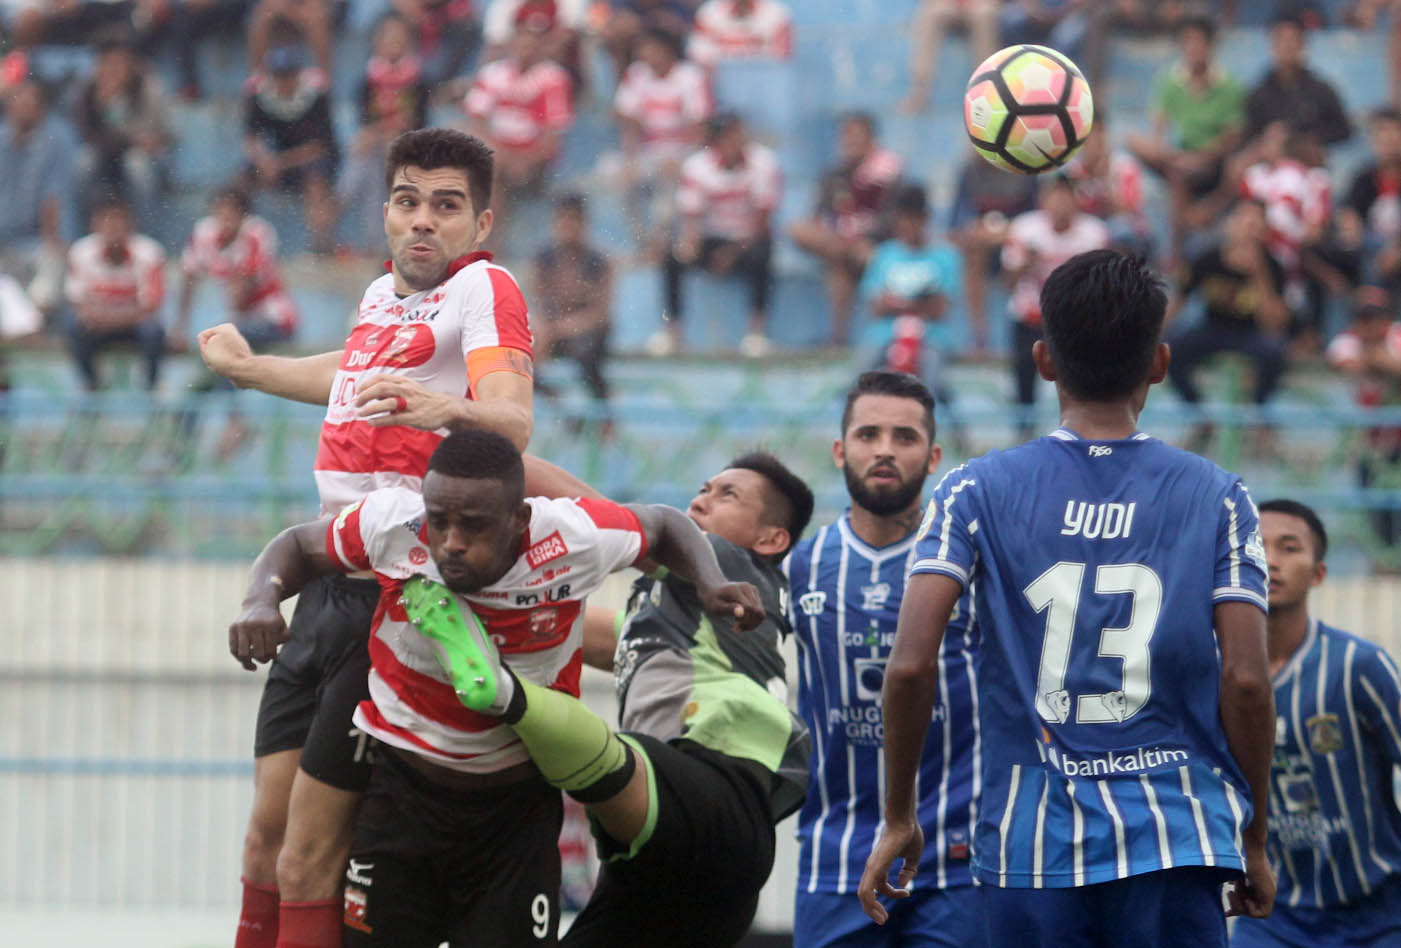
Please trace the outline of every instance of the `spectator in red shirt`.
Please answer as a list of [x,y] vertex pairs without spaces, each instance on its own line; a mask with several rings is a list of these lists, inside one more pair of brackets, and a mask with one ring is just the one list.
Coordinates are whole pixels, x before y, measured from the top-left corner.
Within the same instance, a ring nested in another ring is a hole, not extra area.
[[671,34],[661,29],[648,29],[637,42],[636,61],[629,66],[615,94],[614,107],[622,126],[624,185],[627,193],[628,215],[639,243],[648,243],[651,236],[670,227],[670,211],[682,161],[702,143],[705,121],[713,114],[714,105],[708,78],[702,67],[680,57],[679,44]]
[[[1364,408],[1401,405],[1401,325],[1394,321],[1394,304],[1385,289],[1375,286],[1359,288],[1354,298],[1353,320],[1351,326],[1336,337],[1328,347],[1326,356],[1332,365],[1357,382],[1356,400]],[[1394,471],[1401,462],[1401,430],[1394,427],[1376,427],[1368,432],[1367,445],[1358,461],[1358,483],[1364,488],[1372,486],[1384,474]],[[1373,521],[1378,540],[1390,551],[1395,549],[1401,533],[1395,511],[1385,508],[1373,511]]]
[[688,57],[709,68],[724,60],[747,59],[787,60],[792,57],[793,45],[791,15],[787,7],[778,0],[706,0],[698,8],[688,47]]
[[165,350],[165,336],[159,313],[164,300],[165,252],[155,240],[133,232],[132,208],[120,197],[107,197],[95,207],[91,219],[91,233],[77,240],[69,249],[65,289],[74,316],[69,335],[72,356],[89,392],[100,388],[95,358],[103,350],[118,344],[135,344],[145,363],[147,389],[155,390]]
[[681,347],[682,279],[685,269],[698,266],[717,276],[736,276],[748,284],[750,299],[749,327],[738,348],[746,357],[762,357],[772,348],[765,332],[772,282],[771,259],[771,218],[781,195],[781,171],[773,151],[751,140],[739,116],[730,113],[716,116],[709,126],[708,145],[683,163],[676,203],[680,218],[679,235],[665,261],[665,326],[647,345],[657,355],[671,354]]
[[853,300],[858,282],[876,244],[888,235],[887,206],[890,196],[903,171],[903,159],[878,143],[875,118],[867,113],[850,113],[841,120],[838,136],[839,162],[823,175],[817,203],[811,218],[794,224],[789,234],[800,248],[819,257],[825,266],[828,295],[833,314],[832,345],[847,346]]
[[270,188],[302,195],[313,251],[328,252],[333,248],[338,209],[333,189],[339,156],[332,118],[329,78],[319,69],[308,67],[295,31],[288,29],[279,45],[266,53],[262,70],[246,81],[244,97],[244,151],[248,164],[240,178],[244,189]]
[[539,193],[547,171],[558,156],[566,130],[574,123],[571,77],[564,68],[548,58],[547,40],[555,24],[553,3],[532,1],[521,6],[516,15],[510,56],[482,66],[463,104],[470,118],[469,131],[492,147],[496,154],[492,205],[496,212],[495,238],[501,243],[503,221],[508,220],[507,203],[516,194]]
[[391,141],[403,132],[425,126],[430,92],[416,45],[412,25],[401,15],[392,11],[382,17],[373,31],[371,54],[360,89],[361,126],[351,145],[347,162],[339,184],[339,198],[354,224],[356,247],[378,252],[383,246],[383,206],[385,199],[383,170]]

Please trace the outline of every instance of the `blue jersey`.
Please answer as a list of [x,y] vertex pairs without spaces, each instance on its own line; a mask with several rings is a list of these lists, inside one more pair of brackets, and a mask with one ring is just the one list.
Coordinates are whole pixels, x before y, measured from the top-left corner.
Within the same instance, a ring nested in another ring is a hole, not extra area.
[[1252,816],[1248,785],[1230,752],[1219,714],[1220,663],[1213,623],[1214,604],[1234,599],[1266,608],[1264,557],[1255,508],[1241,482],[1209,462],[1141,434],[1122,441],[1088,442],[1063,429],[1037,441],[969,462],[942,479],[922,525],[913,572],[944,574],[973,589],[981,645],[975,655],[982,737],[982,788],[972,865],[981,882],[1007,887],[1076,887],[1186,864],[1242,869],[1240,834]]
[[[799,711],[813,736],[812,779],[799,819],[800,854],[798,880],[799,891],[834,893],[855,892],[880,821],[885,790],[881,694],[884,670],[894,639],[906,574],[914,558],[915,535],[877,550],[856,536],[846,515],[795,546],[787,562],[793,627],[799,650]],[[977,786],[977,699],[966,596],[946,638],[941,658],[939,692],[919,772],[919,818],[927,839],[917,884],[943,888],[973,884],[969,864]]]
[[1277,731],[1270,790],[1269,852],[1278,877],[1277,904],[1305,908],[1328,908],[1354,903],[1372,895],[1387,878],[1401,875],[1401,816],[1393,790],[1393,768],[1401,763],[1401,684],[1395,663],[1378,646],[1320,623],[1311,622],[1307,638],[1274,679]]

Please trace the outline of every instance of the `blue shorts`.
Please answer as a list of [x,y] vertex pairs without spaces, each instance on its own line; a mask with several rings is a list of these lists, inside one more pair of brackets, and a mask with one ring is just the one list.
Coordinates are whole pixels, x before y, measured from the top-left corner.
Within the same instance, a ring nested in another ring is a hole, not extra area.
[[1180,867],[1082,887],[1040,889],[1006,888],[985,885],[980,888],[990,948],[1208,948],[1226,948],[1227,934],[1221,891],[1224,883],[1238,874],[1205,867]]
[[1401,877],[1394,876],[1368,898],[1349,906],[1323,909],[1311,908],[1291,908],[1277,902],[1271,916],[1264,920],[1237,918],[1230,943],[1231,948],[1401,948]]
[[891,915],[884,926],[878,925],[865,914],[855,893],[843,894],[798,892],[795,901],[794,948],[982,948],[986,944],[976,886],[965,886],[949,889],[915,888],[908,899],[884,901]]

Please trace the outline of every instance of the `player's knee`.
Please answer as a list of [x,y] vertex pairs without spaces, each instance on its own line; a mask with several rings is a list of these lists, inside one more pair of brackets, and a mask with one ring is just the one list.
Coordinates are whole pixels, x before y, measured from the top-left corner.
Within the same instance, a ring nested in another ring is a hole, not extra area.
[[276,880],[279,855],[283,837],[281,827],[272,828],[255,820],[250,823],[244,839],[243,860],[243,874],[245,878],[260,884],[270,884]]
[[336,847],[312,842],[299,843],[289,840],[281,849],[276,858],[276,876],[279,890],[287,900],[310,900],[333,897],[341,887],[346,855]]

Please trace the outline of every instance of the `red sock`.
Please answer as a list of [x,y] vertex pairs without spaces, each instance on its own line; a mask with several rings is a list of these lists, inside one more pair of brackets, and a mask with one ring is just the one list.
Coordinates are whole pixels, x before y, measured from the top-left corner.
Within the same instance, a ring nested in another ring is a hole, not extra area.
[[279,914],[278,936],[275,948],[342,948],[343,904],[338,900],[309,902],[281,902]]
[[275,948],[278,934],[279,898],[276,886],[259,885],[242,878],[243,892],[241,913],[234,948]]

